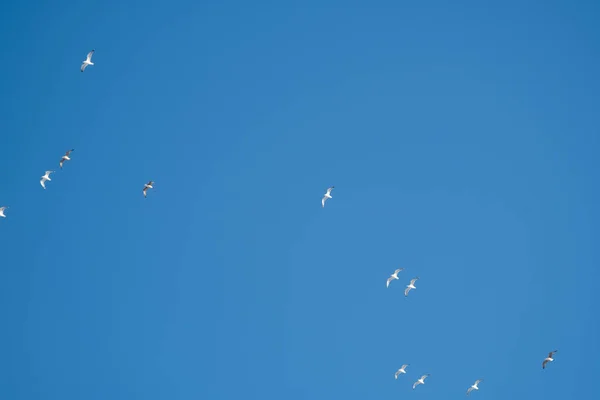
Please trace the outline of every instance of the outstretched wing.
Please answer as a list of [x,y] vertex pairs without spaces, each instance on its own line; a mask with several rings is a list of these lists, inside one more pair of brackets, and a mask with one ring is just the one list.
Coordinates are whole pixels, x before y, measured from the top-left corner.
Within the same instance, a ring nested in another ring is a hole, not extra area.
[[332,190],[333,189],[334,189],[333,185],[331,188],[330,186],[327,190],[327,195],[331,195],[330,194]]
[[466,394],[469,395],[470,395],[470,394],[473,389],[472,387],[469,387]]
[[87,65],[86,63],[82,63],[81,68],[81,72],[85,72],[84,71],[87,66]]
[[410,281],[411,286],[412,285],[414,285],[414,283],[419,279],[417,278],[413,279]]
[[398,370],[395,374],[395,379],[397,379],[399,374],[400,374],[400,370]]
[[88,53],[86,58],[88,62],[91,61],[92,55],[94,54],[95,50],[93,50]]
[[407,287],[404,292],[405,296],[407,296],[411,289],[410,287]]
[[483,381],[481,380],[475,380],[477,381],[473,384],[476,386],[481,382]]
[[548,362],[548,360],[544,360],[542,364],[542,368],[545,369],[545,367]]
[[390,282],[395,278],[391,277],[387,279],[386,287],[389,287]]

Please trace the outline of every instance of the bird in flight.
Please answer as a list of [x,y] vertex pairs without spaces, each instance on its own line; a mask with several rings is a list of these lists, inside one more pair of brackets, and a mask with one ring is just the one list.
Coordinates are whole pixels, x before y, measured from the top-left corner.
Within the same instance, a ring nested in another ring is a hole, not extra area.
[[49,170],[50,171],[45,171],[44,177],[43,175],[41,178],[40,183],[43,188],[46,189],[45,182],[47,181],[51,181],[50,174],[54,172]]
[[392,275],[387,279],[386,287],[389,287],[390,282],[393,280],[395,280],[399,279],[398,277],[398,273],[404,270],[402,269],[404,268],[399,268],[401,269],[396,269]]
[[542,364],[542,368],[545,369],[547,363],[550,362],[554,361],[553,356],[553,354],[557,352],[557,350],[554,350],[549,353],[548,357],[545,358]]
[[411,289],[416,289],[416,286],[415,288],[414,284],[419,278],[418,276],[410,281],[410,284],[406,286],[405,293],[404,291],[405,296],[407,296]]
[[153,189],[153,185],[154,183],[153,181],[149,181],[148,183],[144,185],[143,192],[144,197],[147,197],[147,190],[149,189]]
[[334,186],[328,188],[323,198],[322,199],[322,207],[324,207],[325,203],[326,200],[332,198],[331,193],[332,189],[334,189]]
[[470,395],[471,391],[475,390],[479,390],[478,385],[481,381],[482,383],[482,379],[478,379],[480,380],[476,380],[474,384],[470,387],[468,389],[466,394],[469,395]]
[[72,151],[74,151],[74,149],[70,149],[72,150],[68,150],[65,154],[61,159],[59,163],[60,168],[62,169],[63,167],[64,162],[67,161],[71,160],[69,156]]
[[0,207],[0,217],[6,218],[5,213],[4,215],[4,211],[8,208],[10,207],[4,206],[2,207]]
[[398,379],[398,376],[401,374],[406,374],[405,368],[410,364],[403,364],[401,368],[396,371],[395,375],[395,379]]
[[88,65],[94,65],[93,61],[92,63],[91,61],[92,55],[93,55],[95,51],[94,49],[88,53],[86,59],[87,60],[84,60],[81,66],[81,72],[85,72],[84,71]]
[[423,384],[425,383],[425,379],[431,374],[425,374],[413,384],[413,391],[419,384]]

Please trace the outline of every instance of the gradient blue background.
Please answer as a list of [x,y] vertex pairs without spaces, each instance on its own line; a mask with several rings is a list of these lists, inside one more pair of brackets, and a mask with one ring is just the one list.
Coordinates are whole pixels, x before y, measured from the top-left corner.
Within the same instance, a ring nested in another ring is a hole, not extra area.
[[[475,399],[592,399],[595,395],[600,337],[598,307],[599,164],[600,4],[596,1],[269,1],[147,1],[10,1],[0,5],[2,53],[0,68],[0,205],[10,206],[0,224],[1,261],[0,276],[0,396],[7,399],[263,399],[461,399],[475,379],[485,378]],[[45,169],[58,170],[44,192],[38,182]],[[93,47],[95,65],[80,73],[80,63]],[[384,281],[397,267],[407,268],[387,290]],[[61,172],[57,162],[68,148],[77,149]],[[337,186],[324,210],[319,203],[326,187]],[[407,299],[403,288],[414,275],[421,278]],[[542,371],[543,357],[557,348],[556,361]],[[145,200],[140,190],[150,178],[157,186]],[[413,392],[411,384],[424,372],[432,376]],[[393,374],[404,363],[412,364],[397,382]]]

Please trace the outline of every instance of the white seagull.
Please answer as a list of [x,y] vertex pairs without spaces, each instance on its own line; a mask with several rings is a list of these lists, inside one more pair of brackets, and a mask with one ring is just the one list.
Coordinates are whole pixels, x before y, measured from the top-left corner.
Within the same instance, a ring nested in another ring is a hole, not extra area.
[[405,364],[397,371],[396,371],[395,375],[395,379],[398,379],[398,376],[401,374],[406,374],[405,368],[410,364]]
[[423,384],[425,383],[425,379],[431,374],[425,374],[418,380],[413,384],[413,391],[419,384]]
[[91,61],[92,55],[93,55],[95,51],[94,49],[88,53],[86,59],[87,60],[84,60],[81,66],[81,72],[84,72],[85,68],[89,65],[94,65],[93,61],[92,63]]
[[8,208],[10,207],[7,206],[2,206],[4,207],[0,207],[0,217],[6,218],[5,213],[4,215],[4,211]]
[[404,268],[399,268],[401,269],[396,269],[394,273],[387,279],[386,287],[389,287],[389,285],[392,280],[399,279],[398,277],[398,273],[404,270],[402,269]]
[[322,207],[324,207],[325,203],[326,200],[332,198],[331,193],[332,189],[334,189],[334,186],[327,188],[327,191],[322,199]]
[[64,156],[62,156],[61,161],[60,159],[59,165],[62,170],[63,166],[64,161],[69,161],[70,159],[70,157],[69,156],[72,151],[74,151],[74,149],[71,149],[66,152]]
[[154,183],[153,181],[149,181],[148,183],[144,185],[143,192],[144,197],[148,196],[147,195],[147,190],[149,189],[153,189],[153,185]]
[[410,284],[406,286],[405,292],[404,293],[406,297],[411,289],[416,289],[416,286],[415,288],[414,284],[419,278],[418,276],[410,281]]
[[468,389],[466,394],[469,395],[470,395],[471,391],[475,390],[479,390],[478,385],[481,381],[482,383],[482,379],[478,379],[480,380],[476,380],[474,384],[470,387]]
[[44,176],[41,177],[40,183],[43,188],[46,189],[45,182],[46,181],[51,181],[50,174],[54,172],[55,171],[46,171]]
[[554,361],[553,356],[553,354],[557,352],[557,350],[554,350],[549,353],[548,357],[545,358],[542,364],[543,369],[545,369],[547,363],[550,362]]

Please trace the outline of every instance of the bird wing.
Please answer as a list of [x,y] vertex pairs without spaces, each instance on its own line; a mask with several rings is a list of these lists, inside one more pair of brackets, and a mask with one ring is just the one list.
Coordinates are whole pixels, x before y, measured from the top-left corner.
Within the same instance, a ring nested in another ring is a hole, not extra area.
[[4,206],[2,207],[0,207],[0,212],[2,212],[6,210],[6,207]]
[[395,275],[396,274],[400,272],[403,271],[403,268],[399,268],[401,269],[396,269],[395,271]]
[[45,175],[49,176],[53,171],[45,171]]
[[424,380],[430,375],[428,374],[424,375],[421,377],[421,380],[425,381]]
[[412,285],[414,285],[414,283],[419,279],[417,278],[413,279],[410,281],[411,286]]
[[387,279],[386,287],[389,287],[390,282],[395,278],[391,277]]
[[407,287],[404,292],[404,293],[406,297],[411,289],[410,287]]
[[91,50],[93,51],[90,51],[87,55],[86,59],[88,62],[91,61],[92,55],[94,54],[95,50]]
[[474,389],[471,387],[469,387],[466,394],[469,395],[470,395],[470,392]]
[[85,72],[84,71],[87,65],[86,63],[82,63],[81,68],[81,72]]
[[64,159],[64,158],[60,160],[59,165],[62,170]]
[[149,181],[148,184],[149,186],[150,184],[150,186],[154,184],[154,182],[153,181]]
[[401,370],[404,370],[408,365],[409,364],[404,364],[403,366],[402,364]]
[[553,354],[557,351],[552,351],[550,352],[548,357],[551,358],[553,357]]
[[413,391],[416,387],[416,386],[420,384],[422,382],[416,381],[413,385]]
[[326,196],[325,195],[322,199],[322,206],[323,208],[326,200]]
[[327,195],[330,195],[331,192],[334,187],[329,187],[327,190]]
[[398,370],[395,374],[395,379],[397,379],[399,374],[400,374],[400,370]]
[[40,181],[41,186],[45,189],[46,189],[45,185],[44,181],[45,183],[45,179],[42,178]]
[[542,364],[542,368],[545,369],[545,367],[548,362],[547,358],[546,360],[544,360]]
[[479,384],[479,383],[483,381],[481,380],[476,380],[476,382],[474,384],[475,386]]
[[74,151],[74,149],[70,149],[72,150],[68,150],[65,154],[67,156],[69,156],[72,151]]

